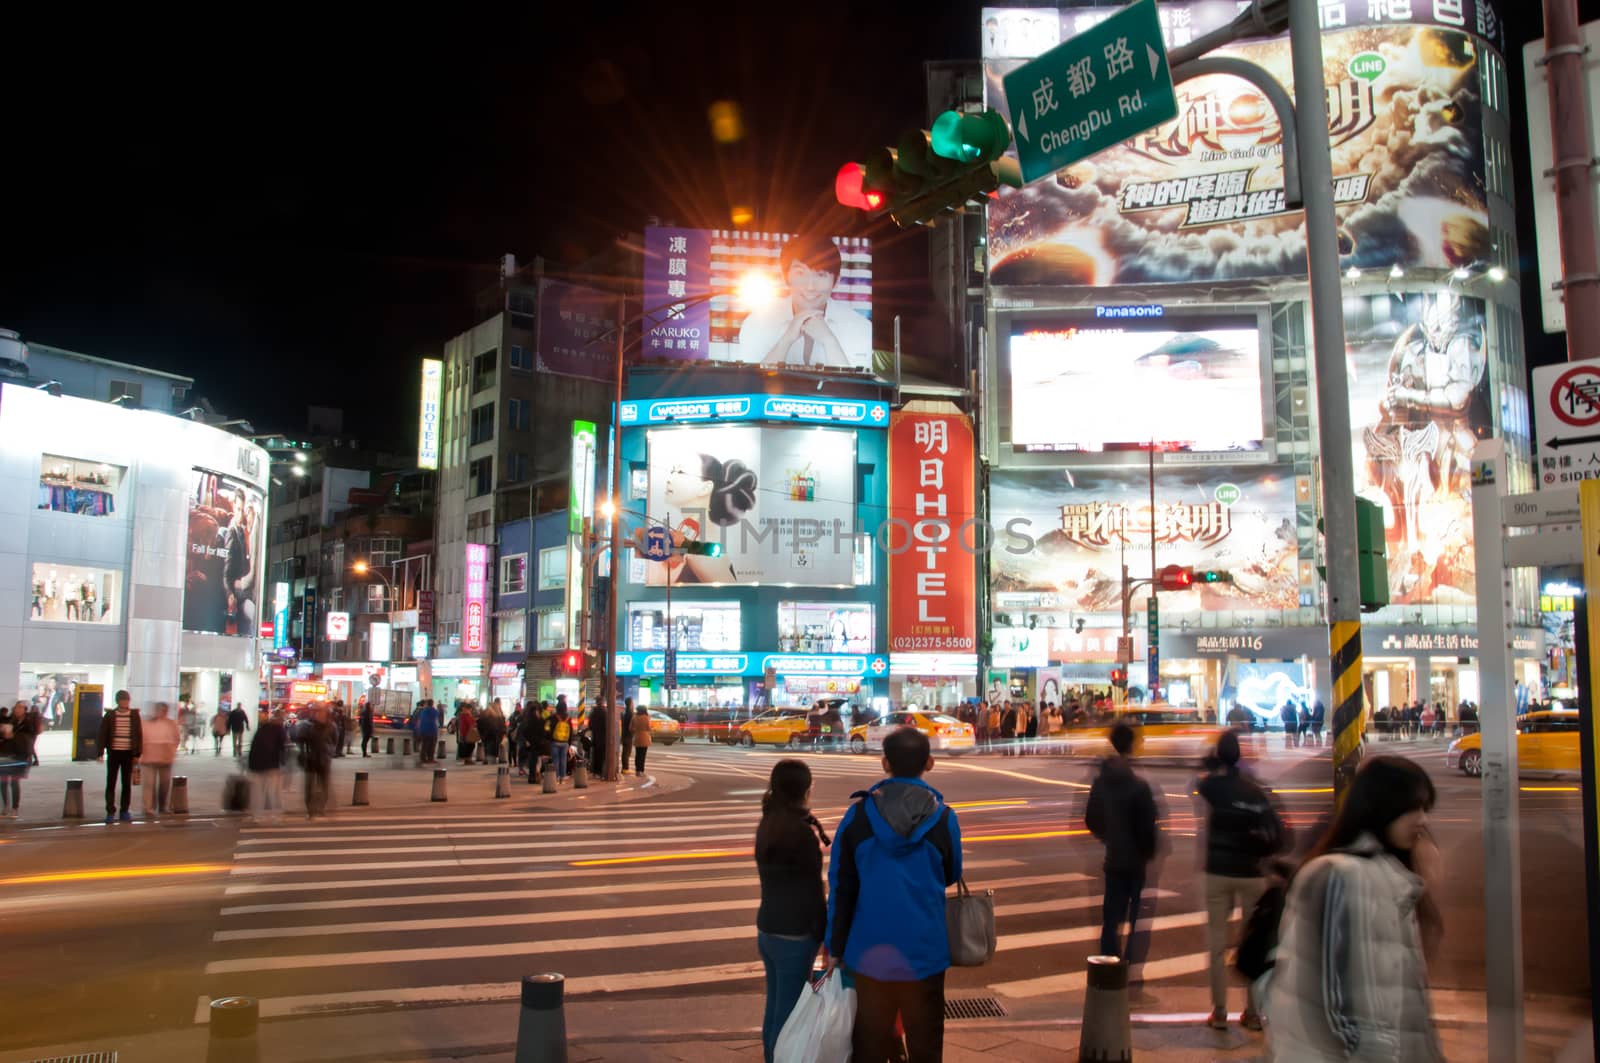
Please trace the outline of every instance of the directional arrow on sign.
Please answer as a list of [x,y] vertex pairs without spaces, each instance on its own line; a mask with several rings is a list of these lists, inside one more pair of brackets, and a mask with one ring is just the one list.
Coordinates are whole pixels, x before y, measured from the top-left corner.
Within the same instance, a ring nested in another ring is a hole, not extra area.
[[1155,78],[1162,62],[1163,56],[1154,49],[1148,42],[1146,45],[1147,55],[1150,63],[1151,77]]
[[1590,434],[1592,435],[1565,437],[1554,437],[1544,444],[1545,448],[1555,450],[1578,445],[1600,443],[1600,434]]

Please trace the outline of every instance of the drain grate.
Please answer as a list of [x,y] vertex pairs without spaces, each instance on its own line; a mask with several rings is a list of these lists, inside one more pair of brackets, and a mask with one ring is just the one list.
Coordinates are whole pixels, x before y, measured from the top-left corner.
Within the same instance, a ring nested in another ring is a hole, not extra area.
[[113,1051],[82,1054],[29,1061],[29,1063],[118,1063],[118,1053]]
[[977,998],[947,999],[945,1003],[945,1020],[961,1020],[987,1018],[1004,1018],[1008,1014],[998,1000],[991,997]]

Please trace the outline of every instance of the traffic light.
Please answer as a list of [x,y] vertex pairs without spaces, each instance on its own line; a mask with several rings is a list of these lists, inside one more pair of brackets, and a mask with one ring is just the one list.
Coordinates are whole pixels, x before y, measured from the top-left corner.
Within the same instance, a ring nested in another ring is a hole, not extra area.
[[1167,591],[1181,591],[1190,589],[1194,581],[1195,575],[1193,569],[1187,566],[1169,565],[1162,568],[1158,573],[1157,584],[1160,590]]
[[1111,681],[1113,686],[1121,688],[1126,686],[1128,679],[1128,674],[1126,669],[1122,668],[1114,668],[1111,672]]
[[1206,570],[1204,571],[1193,571],[1192,576],[1194,582],[1206,584],[1233,583],[1233,578],[1230,572],[1214,570]]
[[1382,506],[1365,498],[1357,497],[1356,508],[1358,547],[1359,592],[1362,612],[1372,612],[1390,603],[1387,568],[1386,539]]
[[559,659],[559,666],[560,674],[568,676],[580,676],[583,672],[583,662],[584,656],[581,650],[570,649],[563,652]]
[[685,539],[681,548],[681,553],[711,557],[720,557],[722,553],[722,544],[718,542],[709,542]]
[[835,196],[844,206],[866,210],[888,209],[897,225],[903,228],[927,222],[941,214],[958,211],[969,203],[979,203],[1002,183],[1021,188],[1021,173],[1014,160],[1003,157],[1011,141],[1010,128],[1001,114],[990,109],[974,114],[946,111],[935,120],[932,131],[916,129],[904,131],[893,148],[883,147],[869,157],[865,165],[850,162],[836,174]]

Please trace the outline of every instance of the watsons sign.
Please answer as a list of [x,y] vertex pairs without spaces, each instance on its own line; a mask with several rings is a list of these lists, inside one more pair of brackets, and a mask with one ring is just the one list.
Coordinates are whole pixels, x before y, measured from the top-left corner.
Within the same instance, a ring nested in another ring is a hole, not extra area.
[[781,395],[726,395],[702,397],[624,402],[621,408],[621,423],[631,425],[679,424],[712,421],[775,421],[831,424],[860,427],[886,427],[889,419],[888,403],[872,400],[840,400]]
[[[873,677],[888,674],[888,659],[882,655],[799,654],[693,654],[677,653],[675,671],[680,675],[723,675],[764,676],[769,669],[777,675],[813,675],[859,677]],[[665,669],[665,655],[661,653],[618,653],[616,657],[618,675],[661,675]]]

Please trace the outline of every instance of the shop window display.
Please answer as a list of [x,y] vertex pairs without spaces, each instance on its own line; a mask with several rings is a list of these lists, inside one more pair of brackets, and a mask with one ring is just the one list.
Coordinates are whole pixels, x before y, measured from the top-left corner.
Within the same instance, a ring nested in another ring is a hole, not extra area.
[[822,603],[784,602],[778,606],[779,646],[780,652],[801,653],[872,653],[874,625],[872,605],[867,603]]
[[124,467],[46,454],[41,459],[38,509],[92,516],[112,516],[115,512],[115,496],[125,473]]
[[116,623],[118,619],[117,598],[117,573],[112,571],[48,563],[35,563],[32,567],[32,589],[29,616],[30,621],[88,623]]

